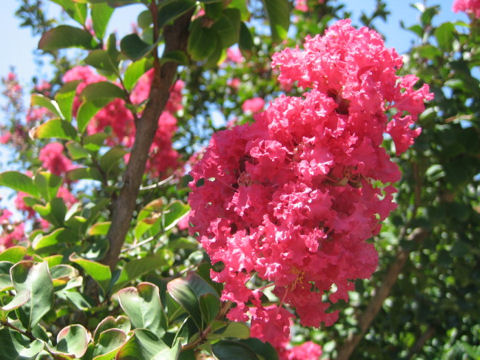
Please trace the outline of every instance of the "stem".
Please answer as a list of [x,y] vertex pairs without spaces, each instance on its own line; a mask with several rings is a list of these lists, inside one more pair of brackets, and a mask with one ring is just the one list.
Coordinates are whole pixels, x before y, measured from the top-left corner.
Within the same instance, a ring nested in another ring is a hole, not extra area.
[[[158,127],[158,119],[164,109],[169,97],[170,88],[176,75],[177,64],[173,62],[168,62],[161,65],[155,50],[154,53],[154,76],[150,91],[149,100],[141,117],[136,124],[136,132],[134,144],[123,180],[123,185],[113,207],[112,222],[107,236],[110,247],[102,262],[113,269],[118,261],[121,249],[125,240],[136,205],[136,201],[142,181],[149,150]],[[165,41],[165,53],[175,50],[185,51],[188,38],[188,28],[192,14],[191,10],[176,20],[173,24],[165,27],[163,33]],[[157,12],[155,1],[153,0],[151,9],[154,22],[155,42],[158,36],[158,27],[156,26]]]
[[[359,331],[354,334],[350,334],[339,350],[337,360],[345,360],[349,359],[351,355],[365,334],[381,308],[385,300],[389,295],[393,286],[397,280],[400,273],[408,258],[410,250],[400,249],[395,260],[390,266],[384,279],[380,286],[376,289],[375,294],[364,313],[359,316],[358,323]],[[421,242],[428,234],[427,230],[420,228],[416,228],[406,240],[411,241]]]

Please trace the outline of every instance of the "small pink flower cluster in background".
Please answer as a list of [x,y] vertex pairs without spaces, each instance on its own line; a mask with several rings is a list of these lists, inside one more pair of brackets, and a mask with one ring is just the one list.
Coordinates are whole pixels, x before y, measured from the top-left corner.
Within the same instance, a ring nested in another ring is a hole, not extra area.
[[468,14],[473,14],[476,18],[480,18],[480,0],[455,0],[453,4],[452,9],[454,12],[461,12],[459,11],[465,12]]
[[3,231],[0,235],[0,252],[6,249],[15,245],[16,243],[25,239],[25,232],[24,223],[22,222],[15,224],[11,223],[10,219],[13,214],[9,210],[3,209],[0,218],[0,225]]
[[63,153],[65,147],[60,143],[53,142],[55,143],[50,143],[45,146],[40,150],[39,157],[43,167],[53,174],[60,176],[64,175],[69,171],[75,168],[70,159],[66,157]]
[[[290,324],[294,315],[289,309],[294,309],[303,326],[332,325],[336,320],[339,312],[329,310],[330,303],[348,299],[348,291],[354,288],[354,279],[369,278],[377,266],[377,253],[373,244],[365,241],[380,232],[381,223],[395,207],[391,196],[396,190],[391,184],[399,180],[402,174],[382,146],[385,132],[390,134],[396,146],[397,155],[404,152],[421,132],[412,126],[424,108],[424,101],[432,99],[427,84],[415,91],[416,76],[396,76],[403,59],[392,49],[386,49],[380,34],[366,28],[354,29],[348,20],[342,20],[330,27],[323,36],[306,37],[303,49],[286,49],[274,55],[272,64],[280,70],[279,80],[306,89],[302,97],[281,96],[275,99],[263,113],[255,115],[255,122],[217,133],[213,137],[203,157],[193,168],[190,197],[192,233],[197,233],[213,264],[224,263],[220,272],[212,271],[212,279],[225,284],[221,299],[235,304],[227,316],[233,321],[251,321],[251,335],[275,345],[282,359],[297,359],[304,348],[288,350]],[[264,306],[261,301],[269,287],[278,300],[274,305]],[[201,179],[205,181],[200,187],[195,185]]]
[[[151,149],[146,169],[154,176],[159,176],[168,170],[176,169],[179,165],[179,155],[172,147],[172,137],[177,128],[176,121],[174,114],[182,108],[181,101],[182,97],[181,92],[184,85],[182,81],[177,81],[171,88],[170,97],[166,105],[165,110],[159,118],[158,127]],[[135,137],[135,129],[134,118],[131,112],[127,109],[125,101],[117,98],[100,110],[88,124],[87,132],[91,134],[103,132],[107,126],[112,128],[112,136],[107,139],[109,146],[121,145],[127,147],[132,147]],[[62,79],[66,82],[76,80],[82,80],[76,90],[79,95],[87,85],[105,80],[107,79],[93,72],[92,68],[78,66],[68,71]],[[153,70],[150,70],[140,78],[131,95],[132,103],[138,105],[148,99],[151,82],[153,78]],[[81,101],[78,95],[74,102],[74,112],[78,111]]]
[[245,101],[242,105],[242,110],[245,112],[249,112],[253,114],[257,113],[263,110],[265,103],[265,102],[262,98],[256,97],[255,98],[249,99]]
[[[300,11],[305,12],[309,11],[308,4],[307,5],[308,0],[296,0],[295,5],[295,9]],[[325,0],[318,0],[319,5],[320,4],[324,3]]]

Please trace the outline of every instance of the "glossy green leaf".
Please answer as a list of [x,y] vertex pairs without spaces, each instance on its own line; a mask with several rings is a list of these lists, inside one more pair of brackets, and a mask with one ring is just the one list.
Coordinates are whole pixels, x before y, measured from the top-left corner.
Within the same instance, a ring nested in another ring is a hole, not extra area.
[[107,4],[103,3],[99,3],[95,4],[91,4],[92,27],[96,35],[99,39],[103,39],[106,30],[110,19],[113,13],[114,9]]
[[68,283],[71,280],[78,277],[80,272],[72,266],[64,264],[60,264],[50,268],[50,271],[53,282],[54,288],[62,287]]
[[121,272],[116,285],[120,284],[136,279],[141,276],[154,270],[167,265],[172,265],[174,260],[174,254],[170,251],[166,249],[161,249],[154,255],[148,256],[141,258],[132,260],[126,263]]
[[8,329],[7,327],[3,327],[0,331],[0,359],[4,360],[8,360],[27,359],[32,358],[42,351],[44,347],[44,343],[40,340],[36,340],[32,341],[19,333]]
[[171,51],[165,54],[164,53],[162,57],[160,60],[162,64],[168,62],[174,62],[181,65],[187,65],[188,63],[188,58],[185,52],[176,50],[178,51]]
[[224,9],[224,11],[222,16],[214,23],[212,27],[217,33],[220,39],[223,48],[227,48],[238,42],[239,38],[240,26],[240,11],[236,9],[230,8]]
[[87,8],[86,4],[81,3],[70,0],[51,0],[60,5],[71,18],[79,23],[79,24],[84,25],[87,17]]
[[440,48],[445,51],[451,51],[453,47],[453,43],[455,38],[455,25],[449,22],[447,22],[442,24],[434,31],[434,35]]
[[11,279],[17,294],[22,293],[27,293],[30,295],[27,303],[23,307],[28,315],[28,327],[31,328],[35,326],[48,311],[52,308],[53,302],[53,285],[47,262],[35,263],[31,261],[21,261],[14,265],[10,271]]
[[110,329],[118,329],[126,333],[130,332],[131,327],[130,322],[126,316],[121,315],[116,318],[112,316],[108,316],[101,321],[97,326],[94,332],[93,338],[96,343],[102,333]]
[[94,352],[93,351],[94,360],[109,360],[113,359],[120,348],[127,340],[127,335],[122,331],[118,329],[109,329],[102,332],[99,336],[96,342]]
[[263,0],[264,5],[269,19],[271,32],[272,37],[274,41],[280,41],[286,39],[290,22],[290,5],[288,0]]
[[131,91],[134,87],[140,77],[150,68],[148,62],[146,58],[144,58],[137,61],[131,63],[126,69],[123,82],[126,90]]
[[244,22],[241,22],[240,26],[239,43],[239,48],[243,51],[251,51],[254,45],[252,36],[247,26]]
[[10,274],[10,269],[13,265],[15,263],[8,261],[0,261],[0,292],[2,292],[8,289],[13,289],[13,284],[11,283]]
[[55,198],[60,187],[63,181],[61,177],[51,173],[42,171],[36,174],[34,178],[34,183],[40,195],[47,201],[51,200]]
[[125,94],[123,90],[119,87],[111,82],[106,81],[102,81],[87,85],[84,89],[81,94],[82,97],[96,105],[102,107],[106,105],[110,101],[116,98],[123,98]]
[[166,345],[162,340],[149,330],[143,329],[135,329],[134,334],[116,355],[116,360],[175,360],[178,358],[179,350],[178,346],[171,348]]
[[66,175],[67,179],[74,181],[77,180],[86,179],[90,179],[100,181],[102,181],[102,176],[98,170],[94,168],[76,168],[67,172]]
[[168,0],[160,3],[158,14],[158,27],[161,28],[166,25],[172,22],[176,19],[189,11],[194,9],[196,2],[193,0]]
[[164,227],[165,231],[167,231],[174,227],[183,217],[187,215],[190,210],[190,207],[180,201],[175,201],[170,204],[165,208],[164,213]]
[[152,25],[153,21],[151,12],[148,10],[144,10],[138,15],[137,19],[137,23],[139,27],[143,29],[147,29]]
[[32,248],[38,252],[43,253],[48,252],[54,249],[64,248],[67,245],[63,245],[69,242],[67,241],[72,238],[72,232],[64,228],[57,228],[49,234],[37,236],[32,243]]
[[90,52],[88,56],[84,59],[85,63],[97,69],[110,73],[118,73],[117,64],[118,66],[116,59],[113,59],[110,54],[107,50],[102,50],[94,50]]
[[83,147],[78,143],[76,142],[71,141],[66,144],[67,149],[71,159],[76,160],[82,159],[91,157],[90,156],[90,152]]
[[9,303],[2,307],[0,309],[7,312],[11,311],[20,307],[26,304],[27,304],[31,297],[31,295],[29,291],[19,291],[21,292],[17,292],[13,298]]
[[103,105],[97,105],[91,102],[86,101],[81,104],[78,110],[77,115],[77,126],[80,133],[83,133],[87,127],[87,126],[90,121],[98,112],[102,107],[108,104],[112,100],[108,98],[103,100]]
[[5,186],[17,191],[21,191],[37,198],[38,194],[38,190],[33,181],[31,177],[16,171],[7,171],[0,174],[0,186]]
[[80,81],[73,81],[65,83],[55,96],[55,99],[62,114],[64,119],[70,122],[72,118],[72,109],[74,100],[76,93],[76,89]]
[[74,127],[67,121],[59,119],[52,119],[33,129],[30,133],[33,138],[44,139],[55,138],[62,139],[71,140],[76,139],[77,133]]
[[223,340],[212,345],[214,355],[220,360],[259,360],[254,351],[249,347],[237,341],[229,340]]
[[107,234],[110,227],[111,223],[110,221],[106,222],[100,222],[95,224],[89,229],[88,234],[93,236],[98,235],[105,235]]
[[262,360],[278,360],[278,355],[272,345],[267,342],[263,342],[256,338],[248,338],[250,339],[239,340],[238,342],[243,345],[248,347],[254,351],[254,352],[262,357]]
[[101,287],[105,294],[109,292],[108,291],[110,286],[111,276],[111,271],[109,267],[94,261],[89,260],[78,257],[75,253],[70,256],[70,261],[75,263],[82,267],[84,271],[96,281]]
[[117,166],[120,161],[123,160],[124,156],[127,152],[121,147],[114,147],[109,150],[99,159],[99,163],[100,167],[104,172],[108,174],[113,168]]
[[63,115],[61,110],[57,103],[53,100],[41,94],[32,94],[31,99],[31,106],[38,106],[43,107],[47,109],[55,115],[63,119]]
[[90,340],[90,336],[88,332],[82,325],[78,324],[73,324],[61,329],[57,336],[57,341],[56,352],[67,355],[74,356],[77,358],[82,357],[85,353],[87,349]]
[[248,339],[250,336],[250,329],[247,324],[238,322],[229,322],[225,329],[221,332],[221,336],[225,338],[227,338]]
[[200,296],[199,299],[200,308],[204,322],[208,324],[215,319],[220,310],[220,306],[221,304],[217,294],[214,295],[209,293]]
[[196,19],[191,25],[189,39],[188,37],[187,49],[192,59],[198,61],[203,60],[209,57],[215,50],[217,46],[218,36],[216,31],[210,28],[203,27],[202,19]]
[[166,328],[166,317],[163,310],[158,287],[152,283],[143,282],[135,287],[130,287],[120,290],[116,295],[120,305],[129,318],[133,327],[148,329],[159,336],[163,336]]
[[228,7],[230,8],[234,8],[239,10],[241,14],[241,20],[243,21],[247,21],[249,20],[251,15],[249,10],[247,6],[247,1],[245,0],[233,0],[229,2]]
[[13,246],[11,247],[6,249],[1,252],[0,253],[0,261],[6,261],[14,263],[18,262],[23,259],[27,252],[26,248],[22,246]]
[[89,32],[82,29],[66,25],[61,25],[57,27],[49,30],[43,34],[38,44],[38,48],[45,51],[55,51],[63,48],[76,47],[87,49],[92,49],[97,45]]
[[121,39],[120,46],[122,52],[130,59],[135,61],[142,58],[152,51],[156,46],[156,45],[149,44],[145,42],[136,34],[130,34]]
[[199,297],[206,294],[212,294],[218,298],[218,295],[214,288],[209,285],[208,283],[195,273],[191,273],[185,278],[178,278],[171,281],[167,284],[168,293],[172,296],[172,298],[182,306],[192,318],[198,328],[202,328],[206,325],[202,316],[200,305]]

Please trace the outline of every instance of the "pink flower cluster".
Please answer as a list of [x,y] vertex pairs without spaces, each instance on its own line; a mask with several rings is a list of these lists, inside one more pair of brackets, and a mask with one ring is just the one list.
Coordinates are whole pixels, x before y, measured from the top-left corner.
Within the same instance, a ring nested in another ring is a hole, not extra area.
[[25,228],[23,222],[15,224],[11,223],[10,219],[13,214],[9,210],[3,209],[0,218],[0,225],[3,231],[0,235],[0,252],[6,249],[15,245],[16,243],[25,239]]
[[[150,152],[147,169],[153,176],[158,176],[168,170],[177,168],[179,164],[179,155],[172,147],[172,137],[177,128],[176,119],[173,115],[182,108],[181,102],[183,85],[183,81],[177,81],[172,87],[170,97],[165,110],[159,118],[159,125]],[[110,146],[119,145],[130,147],[134,144],[135,128],[133,115],[127,108],[124,99],[115,99],[97,113],[87,126],[87,133],[92,134],[105,131],[106,127],[112,127],[112,136],[107,140]],[[79,66],[72,69],[66,73],[63,79],[65,81],[82,80],[77,89],[79,95],[87,85],[107,79],[93,72],[92,68]],[[153,75],[152,69],[140,78],[131,95],[131,102],[138,105],[147,100]],[[78,96],[74,103],[74,112],[78,111],[81,101]]]
[[53,174],[60,176],[63,176],[67,172],[75,168],[70,159],[63,154],[64,146],[60,143],[53,142],[48,144],[41,149],[39,154],[39,158],[42,163],[42,166]]
[[[286,49],[274,55],[272,64],[280,70],[279,80],[306,89],[302,97],[281,96],[274,100],[264,112],[255,116],[255,122],[217,133],[213,137],[203,157],[190,172],[194,179],[190,196],[192,233],[197,233],[213,264],[223,262],[223,270],[211,274],[214,280],[225,284],[221,299],[236,304],[228,314],[231,320],[251,322],[251,335],[274,344],[283,359],[288,359],[289,328],[293,309],[304,326],[332,325],[339,313],[329,310],[330,303],[348,299],[348,291],[354,288],[353,280],[370,277],[377,267],[377,253],[373,244],[365,241],[379,232],[382,222],[395,207],[391,196],[396,190],[391,184],[400,179],[400,171],[382,146],[385,132],[391,135],[399,155],[412,144],[420,129],[413,128],[415,120],[424,109],[424,100],[433,99],[426,84],[416,91],[413,87],[417,80],[414,76],[397,77],[396,72],[402,65],[401,57],[392,49],[386,49],[380,34],[366,28],[354,29],[348,20],[342,20],[330,27],[323,36],[306,37],[303,49]],[[275,295],[278,303],[264,307],[261,297]]]
[[480,0],[455,0],[453,4],[452,9],[454,12],[458,12],[462,11],[467,13],[468,14],[473,14],[476,18],[480,18]]

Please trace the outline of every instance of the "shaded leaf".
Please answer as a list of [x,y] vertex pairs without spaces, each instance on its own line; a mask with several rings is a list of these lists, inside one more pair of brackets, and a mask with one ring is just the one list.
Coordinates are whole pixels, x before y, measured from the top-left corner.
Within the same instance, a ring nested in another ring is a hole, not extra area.
[[72,254],[69,259],[83,268],[83,270],[97,282],[103,290],[105,294],[109,292],[108,291],[110,286],[111,276],[111,271],[109,267],[94,261],[89,260],[78,257],[76,254]]
[[49,30],[43,34],[38,44],[38,48],[45,51],[52,51],[64,48],[74,47],[78,47],[86,49],[92,49],[97,45],[90,33],[82,29],[66,25],[61,25],[57,27]]
[[290,6],[287,0],[263,0],[270,24],[271,34],[274,41],[280,41],[286,39],[290,22]]
[[70,140],[74,140],[78,134],[75,129],[69,122],[59,119],[52,119],[44,123],[31,130],[30,134],[32,138],[44,139],[53,138],[63,139]]

